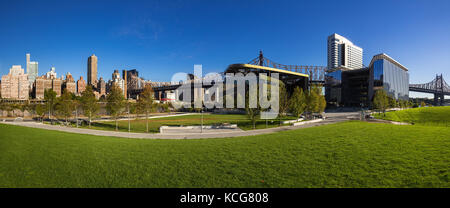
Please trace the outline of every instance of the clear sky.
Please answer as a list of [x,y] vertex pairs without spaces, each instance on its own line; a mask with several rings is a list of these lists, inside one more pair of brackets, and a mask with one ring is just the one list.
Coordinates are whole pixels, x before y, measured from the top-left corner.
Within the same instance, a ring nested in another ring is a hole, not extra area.
[[450,83],[450,1],[446,0],[334,1],[315,0],[305,1],[227,0],[146,1],[80,0],[48,1],[44,0],[34,1],[13,0],[0,2],[0,74],[6,74],[12,65],[22,65],[25,69],[25,53],[31,53],[31,61],[39,61],[39,75],[43,74],[49,70],[51,66],[55,66],[58,76],[70,72],[78,79],[80,75],[86,78],[87,58],[92,54],[98,56],[99,76],[109,80],[114,69],[138,69],[143,78],[158,81],[168,81],[175,72],[193,72],[193,64],[202,64],[204,72],[221,72],[231,63],[246,63],[257,56],[259,50],[263,50],[265,56],[279,63],[305,65],[326,65],[326,37],[334,32],[346,37],[364,49],[364,64],[368,65],[373,55],[380,53],[386,53],[410,69],[410,83],[424,83],[432,80],[437,73],[443,73],[446,80]]

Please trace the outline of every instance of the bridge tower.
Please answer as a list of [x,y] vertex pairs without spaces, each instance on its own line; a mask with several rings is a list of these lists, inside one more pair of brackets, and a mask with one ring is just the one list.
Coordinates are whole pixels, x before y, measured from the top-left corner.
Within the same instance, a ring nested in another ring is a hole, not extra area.
[[435,88],[437,92],[435,93],[434,94],[434,104],[442,106],[444,102],[444,85],[443,78],[442,74],[440,75],[437,74],[436,77]]
[[435,79],[434,79],[430,82],[422,84],[410,84],[409,86],[409,90],[412,91],[425,93],[429,93],[434,95],[434,105],[443,105],[445,101],[445,95],[450,96],[450,87],[443,78],[443,74],[439,75],[437,74]]

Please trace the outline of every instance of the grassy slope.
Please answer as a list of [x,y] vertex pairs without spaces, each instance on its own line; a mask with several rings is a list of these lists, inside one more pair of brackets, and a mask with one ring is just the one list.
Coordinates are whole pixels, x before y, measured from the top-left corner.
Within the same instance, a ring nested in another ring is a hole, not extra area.
[[[189,115],[185,116],[181,116],[162,118],[149,119],[149,126],[150,132],[154,133],[159,132],[159,127],[165,125],[201,125],[201,115]],[[238,124],[238,127],[245,130],[249,130],[254,129],[251,122],[246,115],[239,115],[217,114],[204,114],[204,125],[216,124],[229,123],[234,124]],[[145,119],[140,119],[138,120],[131,120],[131,130],[134,132],[146,132],[146,123]],[[108,122],[95,123],[93,127],[94,129],[109,130],[115,130],[115,122],[114,121]],[[119,121],[119,131],[128,131],[128,121]],[[265,120],[258,120],[256,126],[257,130],[258,129],[266,128],[266,124]],[[268,127],[279,127],[279,120],[268,121]],[[287,117],[283,120],[295,119],[292,117]]]
[[398,111],[387,112],[385,117],[383,114],[378,114],[374,115],[378,118],[395,121],[405,122],[417,124],[421,125],[444,126],[450,127],[450,106],[445,106],[443,107],[428,107],[416,108]]
[[0,187],[450,187],[450,128],[426,126],[401,126],[385,124],[353,122],[342,123],[265,135],[227,139],[181,140],[146,140],[115,138],[73,134],[14,126],[0,124]]

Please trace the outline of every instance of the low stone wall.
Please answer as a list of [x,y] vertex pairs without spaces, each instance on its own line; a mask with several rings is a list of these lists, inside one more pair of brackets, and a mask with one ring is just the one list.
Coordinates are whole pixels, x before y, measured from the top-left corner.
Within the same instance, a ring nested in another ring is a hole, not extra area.
[[305,120],[302,118],[301,118],[294,120],[282,121],[282,124],[287,124],[299,122]]
[[25,111],[21,111],[17,109],[10,111],[5,110],[1,110],[0,116],[3,117],[31,117],[31,113],[26,110]]
[[323,121],[325,119],[316,119],[312,120],[300,122],[293,123],[292,126],[297,126],[311,123],[315,123]]
[[398,122],[394,121],[390,121],[390,123],[397,125],[412,125],[410,123]]
[[[164,133],[164,131],[169,130],[193,130],[197,129],[200,130],[201,128],[201,126],[159,126],[161,127],[159,129],[160,133]],[[238,129],[237,124],[230,124],[228,125],[205,125],[204,124],[203,129],[211,129],[209,130],[218,129]]]

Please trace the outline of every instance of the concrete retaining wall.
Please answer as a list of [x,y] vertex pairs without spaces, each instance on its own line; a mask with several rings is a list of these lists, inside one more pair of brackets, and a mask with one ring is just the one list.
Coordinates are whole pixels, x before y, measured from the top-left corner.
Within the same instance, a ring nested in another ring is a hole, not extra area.
[[[160,126],[159,131],[160,129],[160,133],[162,133],[167,130],[188,130],[201,129],[201,126]],[[209,126],[204,125],[203,128],[204,129],[238,129],[237,124],[232,124],[228,125],[220,125],[216,126],[208,125]]]
[[294,120],[282,121],[282,124],[287,124],[299,122],[305,120],[302,118],[301,118]]
[[323,121],[325,119],[314,119],[316,120],[312,120],[300,122],[294,123],[291,125],[296,126],[312,123],[315,123]]

